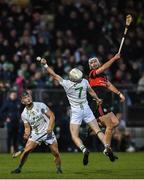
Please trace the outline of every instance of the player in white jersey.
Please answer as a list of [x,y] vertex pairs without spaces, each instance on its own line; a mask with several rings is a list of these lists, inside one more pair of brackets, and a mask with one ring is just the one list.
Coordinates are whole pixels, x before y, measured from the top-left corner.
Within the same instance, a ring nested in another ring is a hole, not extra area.
[[32,150],[36,148],[36,146],[41,144],[42,140],[47,146],[48,144],[51,151],[55,158],[56,170],[57,173],[62,173],[61,166],[61,161],[56,138],[54,132],[53,132],[55,117],[53,113],[47,106],[47,105],[41,102],[33,102],[31,94],[27,91],[23,91],[21,98],[21,103],[25,105],[26,106],[23,111],[21,115],[22,120],[24,123],[24,138],[29,141],[27,141],[25,148],[21,151],[16,153],[13,157],[16,157],[17,155],[21,155],[20,159],[20,163],[18,167],[13,171],[10,173],[20,173],[23,166],[29,154]]
[[77,146],[83,153],[84,155],[83,160],[83,164],[87,166],[88,162],[89,151],[84,145],[82,141],[79,136],[79,129],[83,119],[90,127],[95,133],[105,146],[105,151],[107,155],[113,157],[113,152],[105,142],[105,137],[103,133],[100,129],[94,115],[90,108],[88,104],[87,97],[87,92],[95,99],[98,104],[102,103],[102,100],[98,98],[96,94],[92,89],[89,84],[87,80],[83,78],[83,74],[79,69],[75,68],[71,70],[69,74],[69,79],[71,80],[66,80],[62,78],[62,77],[58,75],[47,65],[47,61],[44,59],[39,57],[37,60],[39,60],[44,66],[49,74],[62,85],[65,91],[71,106],[71,110],[70,129],[71,135],[74,142]]

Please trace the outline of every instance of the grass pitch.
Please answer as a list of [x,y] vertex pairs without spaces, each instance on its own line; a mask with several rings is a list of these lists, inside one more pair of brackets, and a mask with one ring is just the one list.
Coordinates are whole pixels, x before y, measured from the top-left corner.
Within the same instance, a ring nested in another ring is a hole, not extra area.
[[90,153],[89,163],[88,166],[82,166],[82,160],[83,156],[82,153],[61,153],[62,162],[63,174],[55,174],[55,166],[53,160],[53,156],[49,153],[31,153],[26,163],[23,168],[22,172],[19,174],[10,174],[11,170],[15,169],[17,166],[20,158],[14,159],[8,154],[0,154],[0,178],[3,179],[9,178],[12,179],[38,179],[36,178],[43,179],[80,179],[117,179],[123,178],[128,179],[140,179],[144,178],[144,153],[118,153],[119,160],[113,163],[106,157],[101,153]]

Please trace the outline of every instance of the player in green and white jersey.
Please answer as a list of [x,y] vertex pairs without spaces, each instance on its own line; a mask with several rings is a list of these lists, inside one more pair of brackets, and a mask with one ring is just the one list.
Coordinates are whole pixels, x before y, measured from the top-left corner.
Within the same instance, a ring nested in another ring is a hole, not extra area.
[[49,109],[47,105],[41,102],[33,102],[31,94],[27,91],[24,91],[21,96],[21,103],[25,105],[25,107],[21,115],[21,117],[24,123],[24,137],[27,141],[25,148],[21,151],[18,152],[13,155],[13,157],[18,157],[16,156],[21,155],[20,159],[20,163],[18,167],[10,173],[20,173],[23,166],[29,154],[32,150],[36,148],[36,146],[41,144],[41,142],[43,142],[47,145],[49,145],[51,151],[55,158],[56,170],[57,173],[62,173],[61,166],[61,162],[57,141],[55,135],[53,131],[55,119],[53,112]]

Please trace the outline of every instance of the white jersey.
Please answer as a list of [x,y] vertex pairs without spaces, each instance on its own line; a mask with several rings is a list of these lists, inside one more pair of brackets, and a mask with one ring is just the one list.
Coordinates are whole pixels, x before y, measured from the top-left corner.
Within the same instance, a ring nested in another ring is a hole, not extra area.
[[25,107],[21,115],[21,117],[24,123],[29,123],[32,129],[32,133],[34,133],[38,135],[39,134],[48,132],[47,131],[49,122],[49,118],[44,114],[44,112],[46,113],[49,109],[44,103],[38,102],[33,102],[33,106],[32,109],[28,109]]
[[87,92],[88,88],[90,88],[89,82],[85,79],[82,79],[82,81],[78,83],[70,81],[71,80],[65,80],[63,78],[61,82],[60,80],[60,83],[63,87],[65,91],[68,98],[70,104],[72,108],[75,108],[79,106],[80,107],[84,105],[84,104],[88,104],[87,97]]

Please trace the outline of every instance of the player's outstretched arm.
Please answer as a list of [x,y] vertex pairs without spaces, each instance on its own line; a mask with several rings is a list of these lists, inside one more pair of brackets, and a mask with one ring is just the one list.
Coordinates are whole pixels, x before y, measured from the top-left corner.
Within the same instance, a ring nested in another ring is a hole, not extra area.
[[123,102],[125,101],[125,96],[112,84],[109,80],[107,83],[107,88],[111,91],[116,94],[120,97],[120,101]]
[[91,87],[88,88],[88,93],[91,95],[94,100],[96,100],[97,104],[102,104],[102,101],[97,95]]
[[39,57],[37,57],[37,61],[41,61],[40,62],[51,76],[56,80],[58,81],[62,81],[62,77],[55,73],[53,69],[48,66],[46,59]]
[[116,54],[114,57],[109,60],[96,70],[96,74],[98,74],[102,73],[110,67],[115,61],[120,59],[120,54]]

